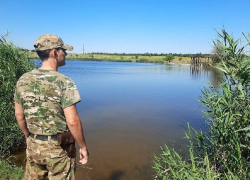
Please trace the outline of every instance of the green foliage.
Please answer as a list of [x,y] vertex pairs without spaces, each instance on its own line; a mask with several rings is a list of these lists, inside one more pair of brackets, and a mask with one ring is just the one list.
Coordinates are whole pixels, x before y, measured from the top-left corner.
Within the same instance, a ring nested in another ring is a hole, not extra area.
[[210,166],[210,162],[209,161],[208,156],[204,156],[204,159],[201,161],[197,161],[195,157],[194,149],[194,145],[193,142],[190,137],[192,136],[189,124],[186,132],[184,137],[188,139],[190,144],[188,158],[185,159],[180,155],[172,148],[169,148],[165,143],[164,147],[160,147],[162,152],[159,156],[154,156],[153,167],[156,171],[155,180],[170,179],[168,180],[176,179],[180,179],[180,180],[184,179],[201,180],[199,179],[208,180],[214,180],[216,179],[221,175],[215,171],[213,167]]
[[23,179],[24,174],[24,170],[21,168],[17,167],[14,165],[8,164],[10,163],[5,160],[0,160],[0,179],[7,180],[11,179],[12,180],[18,180]]
[[[203,158],[197,157],[196,151],[197,149],[196,139],[202,138],[202,133],[200,134],[191,127],[190,127],[188,122],[188,126],[185,132],[185,137],[190,143],[188,151],[189,153],[186,158],[184,158],[172,148],[170,148],[165,144],[161,149],[162,153],[158,156],[154,156],[153,167],[156,172],[154,179],[157,180],[170,180],[177,179],[181,180],[185,179],[196,180],[218,180],[216,179],[225,180],[232,180],[232,179],[236,180],[243,179],[237,175],[232,172],[227,168],[227,173],[220,172],[211,162],[209,157],[205,152]],[[245,176],[240,176],[244,179],[250,179]],[[195,132],[195,137],[193,136]]]
[[143,58],[135,61],[138,63],[155,63],[164,64],[164,61],[162,60],[150,60]]
[[[218,38],[215,45],[219,47],[221,52],[221,68],[219,68],[224,74],[225,82],[221,83],[219,90],[212,86],[204,89],[203,96],[199,101],[208,108],[204,113],[208,119],[209,133],[211,134],[203,135],[203,140],[197,139],[197,141],[199,152],[198,154],[201,158],[204,154],[204,152],[208,152],[212,163],[220,172],[227,173],[229,170],[243,179],[249,176],[247,173],[250,166],[249,162],[250,158],[250,140],[248,134],[248,130],[239,130],[250,126],[250,115],[249,111],[250,101],[250,93],[249,88],[250,84],[250,67],[243,62],[245,45],[240,47],[240,39],[235,40],[233,36],[230,36],[223,28],[222,33],[218,33]],[[246,35],[247,45],[250,43]]]
[[169,54],[168,56],[167,54],[164,60],[169,61],[169,62],[175,58],[172,54]]
[[8,42],[3,36],[0,40],[0,108],[0,115],[1,119],[0,132],[1,136],[0,137],[0,155],[8,154],[11,148],[14,148],[24,143],[24,137],[16,121],[14,114],[14,104],[13,95],[15,90],[15,86],[17,81],[22,74],[34,68],[36,66],[28,58],[28,53],[25,51],[15,46],[10,42]]
[[[222,33],[217,32],[218,37],[214,43],[216,49],[220,49],[220,66],[218,69],[224,73],[224,81],[220,83],[220,88],[218,89],[212,85],[209,86],[202,91],[203,95],[199,101],[206,106],[206,110],[204,110],[204,114],[207,118],[206,124],[208,128],[207,132],[197,131],[188,125],[188,127],[185,133],[186,137],[189,141],[189,158],[184,161],[175,151],[165,146],[163,153],[160,157],[155,157],[154,167],[157,171],[157,175],[158,179],[250,179],[249,166],[250,168],[250,111],[249,113],[250,105],[250,68],[249,64],[250,58],[244,51],[245,47],[250,45],[250,35],[243,34],[247,42],[245,46],[240,46],[240,39],[235,40],[233,36],[230,36],[223,28]],[[203,174],[205,169],[210,174]],[[167,153],[169,156],[162,156]],[[171,171],[168,169],[174,169]]]

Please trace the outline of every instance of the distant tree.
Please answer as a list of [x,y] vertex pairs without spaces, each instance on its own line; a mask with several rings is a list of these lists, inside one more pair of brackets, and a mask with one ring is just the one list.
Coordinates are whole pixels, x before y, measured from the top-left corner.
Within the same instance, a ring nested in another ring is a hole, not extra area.
[[168,54],[168,56],[167,54],[164,60],[169,61],[169,62],[175,58],[172,54]]
[[180,57],[179,60],[180,61],[183,59]]

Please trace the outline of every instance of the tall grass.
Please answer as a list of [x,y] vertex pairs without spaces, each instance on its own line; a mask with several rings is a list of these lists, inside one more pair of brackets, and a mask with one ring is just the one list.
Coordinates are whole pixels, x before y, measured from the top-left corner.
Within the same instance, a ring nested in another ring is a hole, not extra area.
[[17,80],[19,79],[21,75],[35,67],[34,63],[29,60],[27,52],[17,47],[12,43],[5,39],[7,38],[3,36],[0,39],[0,108],[0,139],[0,155],[5,155],[10,153],[10,149],[17,147],[23,144],[25,139],[16,121],[14,113],[14,103],[13,96]]
[[155,157],[153,168],[156,170],[156,174],[155,179],[250,179],[249,166],[250,168],[250,91],[250,65],[249,67],[250,58],[248,54],[243,50],[250,45],[250,35],[243,34],[247,42],[244,46],[241,43],[241,39],[235,39],[233,35],[229,35],[223,28],[221,33],[217,32],[218,37],[214,42],[215,48],[221,48],[215,52],[220,52],[217,57],[220,57],[220,69],[224,75],[225,81],[221,82],[219,90],[212,85],[205,88],[202,92],[203,94],[199,101],[207,107],[203,114],[207,117],[206,124],[208,128],[206,132],[198,131],[189,126],[185,131],[185,136],[189,141],[189,153],[186,159],[179,155],[175,150],[170,148],[166,144],[162,149],[162,154]]
[[24,174],[24,170],[23,169],[16,166],[10,163],[6,160],[0,160],[0,179],[5,180],[19,180],[23,179]]

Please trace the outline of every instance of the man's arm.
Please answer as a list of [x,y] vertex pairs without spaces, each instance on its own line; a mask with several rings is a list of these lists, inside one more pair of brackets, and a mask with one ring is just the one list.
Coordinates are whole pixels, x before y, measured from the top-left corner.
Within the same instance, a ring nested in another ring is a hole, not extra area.
[[15,103],[15,116],[20,127],[20,128],[24,134],[26,138],[26,142],[28,142],[29,133],[26,122],[23,109],[21,104],[20,104],[16,102]]
[[85,139],[83,134],[82,125],[79,117],[77,111],[75,104],[68,107],[64,108],[64,113],[66,118],[67,124],[73,136],[77,142],[80,147],[80,152],[79,150],[80,156],[80,163],[85,164],[88,162],[88,153],[86,143],[85,144]]

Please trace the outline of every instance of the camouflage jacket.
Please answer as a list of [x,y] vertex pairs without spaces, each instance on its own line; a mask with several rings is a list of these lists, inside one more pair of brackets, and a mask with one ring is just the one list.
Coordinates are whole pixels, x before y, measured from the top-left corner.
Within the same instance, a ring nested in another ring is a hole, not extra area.
[[17,83],[15,92],[14,96],[14,100],[18,103],[22,104],[28,129],[31,133],[35,134],[46,135],[54,135],[60,132],[67,130],[66,120],[63,109],[80,101],[81,101],[79,93],[75,84],[71,79],[61,74],[56,71],[50,70],[44,70],[36,69],[21,76]]

